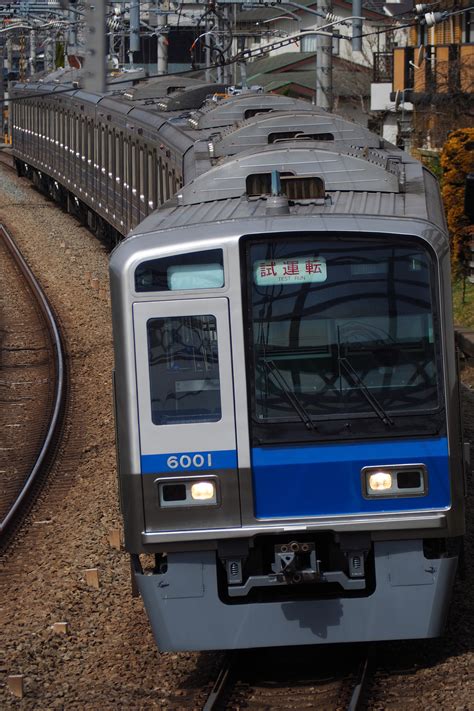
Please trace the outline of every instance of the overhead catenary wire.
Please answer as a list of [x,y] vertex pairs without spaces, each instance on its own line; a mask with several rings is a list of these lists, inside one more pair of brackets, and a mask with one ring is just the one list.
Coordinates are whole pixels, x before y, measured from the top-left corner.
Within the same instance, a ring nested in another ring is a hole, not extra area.
[[[388,28],[367,32],[357,36],[361,38],[376,35],[384,34],[388,32],[395,32],[400,30],[417,26],[421,24],[428,24],[425,19],[426,15],[422,17],[419,17],[415,20],[409,23],[401,24],[397,24]],[[432,24],[439,24],[445,21],[451,17],[457,15],[469,12],[473,10],[474,6],[470,6],[459,10],[450,12],[445,14],[434,23]],[[341,36],[341,38],[351,40],[353,37]],[[426,14],[432,14],[431,12]]]
[[[11,102],[43,97],[50,95],[57,95],[74,92],[82,89],[78,86],[74,86],[66,89],[58,89],[57,91],[32,93],[25,96],[13,98],[5,98],[3,103],[11,103]],[[243,50],[232,57],[209,65],[208,69],[215,69],[241,61],[253,50]],[[421,20],[416,21],[408,24],[398,25],[371,32],[361,34],[360,37],[364,37],[398,31],[398,30],[419,25]],[[145,79],[161,78],[169,76],[179,76],[193,73],[202,70],[192,67],[185,70],[170,72],[163,74],[148,75]],[[299,37],[310,34],[318,34],[326,28],[340,22],[336,22],[322,27],[300,33],[293,37],[286,38],[286,43],[297,42]],[[474,6],[470,6],[466,8],[445,14],[439,22],[443,22],[453,16],[472,11]],[[272,45],[281,44],[281,41],[257,49],[258,53],[262,56],[272,51]],[[107,87],[114,87],[124,83],[128,83],[134,79],[129,77],[122,80],[107,83]],[[352,37],[348,35],[337,34],[338,38],[351,41]],[[346,21],[352,18],[345,18]]]

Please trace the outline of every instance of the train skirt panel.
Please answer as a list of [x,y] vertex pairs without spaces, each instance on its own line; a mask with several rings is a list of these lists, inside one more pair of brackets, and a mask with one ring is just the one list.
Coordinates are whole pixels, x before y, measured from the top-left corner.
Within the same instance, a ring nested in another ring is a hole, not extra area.
[[160,575],[145,575],[137,571],[135,575],[160,651],[181,650],[231,649],[257,647],[376,641],[435,637],[441,634],[446,617],[458,558],[451,557],[429,560],[424,557],[422,540],[375,542],[374,547],[376,586],[371,596],[312,600],[292,600],[262,603],[225,604],[219,595],[215,552],[209,551],[168,554],[168,571]]

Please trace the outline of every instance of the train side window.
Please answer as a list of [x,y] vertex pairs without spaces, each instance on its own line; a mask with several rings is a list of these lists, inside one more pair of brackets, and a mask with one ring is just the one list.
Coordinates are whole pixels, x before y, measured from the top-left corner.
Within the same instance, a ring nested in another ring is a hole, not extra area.
[[123,151],[124,159],[124,171],[123,175],[124,185],[127,190],[130,186],[129,163],[129,149],[130,145],[128,140],[126,139],[124,143]]
[[139,148],[139,183],[138,187],[140,200],[141,202],[145,202],[145,188],[146,184],[145,177],[145,168],[144,151],[142,145]]
[[70,149],[70,152],[73,152],[74,146],[74,118],[73,114],[70,114],[68,118],[68,134],[67,139],[68,149]]
[[137,177],[136,154],[136,148],[135,144],[132,144],[131,149],[131,178],[132,192],[134,196],[137,191]]
[[84,119],[84,130],[83,153],[83,158],[85,162],[87,162],[89,158],[89,124],[87,119],[88,118]]
[[147,157],[147,187],[148,209],[153,210],[155,206],[154,199],[155,201],[155,177],[154,164],[155,166],[154,156],[152,152],[148,152]]
[[118,182],[117,177],[118,179],[122,175],[121,164],[121,137],[117,132],[115,135],[115,172],[116,182]]
[[99,166],[99,136],[100,138],[99,130],[97,126],[94,126],[93,132],[94,134],[93,144],[94,152],[94,168],[98,168]]
[[180,254],[169,257],[145,261],[138,265],[135,271],[135,292],[175,291],[182,290],[209,289],[222,288],[224,283],[223,251],[219,249],[190,253]]
[[180,179],[175,170],[174,169],[172,174],[173,176],[173,195],[179,190],[180,186]]
[[81,131],[82,135],[81,140],[81,157],[82,161],[86,161],[87,142],[86,144],[87,130],[87,120],[84,118],[82,118],[81,125]]
[[218,421],[222,418],[220,387],[217,329],[216,316],[207,315],[179,316],[149,319],[147,323],[148,355],[152,422],[156,425],[181,424]]
[[94,130],[92,121],[90,121],[88,128],[88,163],[93,165],[94,159]]
[[76,157],[80,157],[81,147],[81,126],[82,120],[77,114],[75,118],[76,141],[75,142],[75,151]]
[[105,126],[101,126],[101,132],[100,130],[101,138],[100,164],[101,173],[105,173],[107,164],[107,152],[106,131]]
[[114,170],[113,161],[113,133],[109,128],[108,133],[108,177],[111,178],[113,177],[113,168]]
[[157,197],[158,199],[158,204],[162,205],[165,200],[165,174],[166,176],[163,159],[160,157],[158,160],[158,185],[159,193]]

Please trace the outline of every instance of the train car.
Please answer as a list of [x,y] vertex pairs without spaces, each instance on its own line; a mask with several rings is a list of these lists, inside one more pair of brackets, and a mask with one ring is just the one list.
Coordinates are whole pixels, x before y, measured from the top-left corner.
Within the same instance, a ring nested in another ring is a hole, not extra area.
[[[232,104],[234,111],[208,111],[216,106],[211,100],[207,109],[201,109],[205,99],[225,89],[224,85],[207,84],[195,81],[177,90],[183,79],[164,77],[134,87],[116,88],[104,95],[87,92],[68,82],[45,81],[15,84],[13,91],[12,120],[13,153],[18,173],[32,179],[35,185],[79,219],[107,243],[114,245],[149,214],[173,197],[182,185],[193,179],[197,165],[202,170],[209,169],[208,140],[218,123],[221,129],[236,119],[285,108],[307,111],[312,107],[306,102],[284,97],[263,96],[250,92]],[[191,123],[186,118],[198,110],[215,118],[211,125],[204,118]]]
[[102,96],[46,83],[15,87],[13,149],[18,169],[109,241],[117,241],[133,227],[132,235],[118,245],[111,258],[111,288],[116,365],[114,378],[120,490],[126,548],[160,650],[212,649],[434,637],[443,631],[464,530],[464,473],[467,448],[462,444],[450,293],[449,242],[436,178],[416,160],[357,125],[292,98],[248,92],[222,101],[202,101],[214,88],[193,85],[173,94],[168,79],[142,92],[115,92]]
[[231,124],[222,119],[242,106],[240,97],[182,118],[197,130],[213,130],[204,152],[189,152],[188,181],[173,198],[146,219],[112,253],[110,267],[115,353],[115,393],[120,485],[126,547],[131,555],[134,574],[160,650],[224,649],[435,637],[443,632],[464,530],[465,468],[451,308],[449,243],[437,181],[419,162],[362,128],[322,111],[290,109],[251,114]]

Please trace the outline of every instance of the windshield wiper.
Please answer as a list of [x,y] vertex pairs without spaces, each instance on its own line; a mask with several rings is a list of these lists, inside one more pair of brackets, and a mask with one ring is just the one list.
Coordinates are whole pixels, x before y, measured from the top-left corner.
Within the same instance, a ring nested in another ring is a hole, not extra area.
[[386,412],[375,397],[369,390],[350,363],[347,358],[339,356],[338,359],[339,364],[346,374],[358,388],[379,418],[381,419],[383,423],[390,426],[394,426],[394,422]]
[[304,406],[290,388],[284,377],[273,360],[263,360],[264,364],[279,386],[281,390],[308,430],[316,430],[314,422]]

